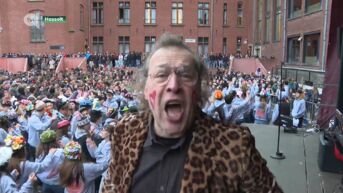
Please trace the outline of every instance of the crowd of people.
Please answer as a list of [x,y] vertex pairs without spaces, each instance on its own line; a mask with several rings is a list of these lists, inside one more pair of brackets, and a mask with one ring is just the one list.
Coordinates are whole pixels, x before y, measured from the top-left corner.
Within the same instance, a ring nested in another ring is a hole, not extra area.
[[20,54],[16,53],[5,53],[7,54],[2,54],[0,57],[7,58],[27,58],[28,63],[28,67],[29,69],[36,68],[44,70],[48,70],[52,71],[55,70],[59,62],[63,56],[63,54],[62,53],[48,54],[35,54],[31,53],[27,54],[23,53]]
[[[298,119],[296,122],[295,127],[302,127],[304,118],[307,118],[308,109],[311,104],[311,108],[318,103],[320,99],[320,95],[317,87],[315,86],[311,89],[303,89],[297,82],[289,80],[283,80],[280,92],[280,80],[277,76],[269,74],[267,75],[259,75],[258,70],[253,74],[246,74],[234,72],[228,73],[227,70],[218,70],[212,74],[211,91],[212,94],[203,110],[205,112],[216,119],[228,124],[234,123],[237,124],[246,123],[267,124],[271,123],[276,125],[280,124],[279,112],[286,117]],[[279,104],[281,105],[279,110]]]
[[[80,52],[72,54],[66,54],[61,52],[52,54],[16,53],[7,53],[0,55],[0,57],[7,58],[28,58],[28,65],[29,69],[55,70],[59,62],[62,57],[75,58],[79,58],[86,57],[88,66],[92,69],[102,67],[110,68],[115,67],[119,68],[122,67],[141,67],[147,57],[146,53],[137,52],[133,51],[126,53],[122,53],[118,54],[110,52],[98,53],[92,53],[88,51],[86,52]],[[235,58],[239,58],[242,56],[238,55],[223,54],[219,53],[220,54],[204,54],[201,58],[208,68],[228,68],[231,60]]]
[[[294,82],[283,81],[281,91],[279,77],[269,74],[263,75],[258,72],[251,74],[228,71],[229,57],[210,58],[209,66],[214,68],[208,74],[205,67],[188,48],[176,39],[166,40],[162,38],[161,42],[146,60],[146,64],[142,68],[129,68],[143,65],[141,54],[133,53],[127,56],[101,55],[89,55],[81,53],[66,57],[86,57],[89,65],[88,72],[77,69],[60,73],[56,73],[45,68],[33,68],[26,73],[11,74],[4,71],[0,71],[0,192],[31,192],[38,191],[36,187],[45,193],[79,192],[94,193],[100,190],[104,192],[143,192],[152,192],[163,187],[172,192],[201,189],[202,187],[187,183],[187,175],[194,180],[200,178],[193,173],[183,173],[184,164],[189,167],[203,163],[207,166],[214,157],[207,157],[202,161],[195,158],[202,150],[193,150],[207,138],[196,129],[190,129],[191,125],[195,124],[194,128],[201,128],[208,124],[213,124],[210,129],[214,129],[212,134],[224,132],[234,142],[239,139],[252,141],[250,132],[242,126],[242,131],[232,130],[232,125],[247,123],[267,124],[271,123],[278,124],[279,108],[275,101],[281,99],[281,113],[299,120],[297,126],[301,127],[306,111],[304,91]],[[216,192],[222,186],[229,185],[222,190],[236,190],[240,188],[244,191],[262,192],[267,189],[273,192],[282,192],[279,188],[253,144],[246,144],[241,150],[249,148],[257,162],[247,166],[241,161],[233,160],[235,167],[230,161],[230,166],[216,160],[216,167],[221,164],[222,173],[213,168],[218,173],[214,176],[223,180],[230,179],[222,183],[214,181],[206,185]],[[236,178],[234,174],[225,173],[229,166],[233,172],[245,167],[247,173],[239,177],[248,181],[236,186],[233,182]],[[162,182],[165,178],[155,184],[161,173],[168,172],[171,180],[169,186]],[[226,136],[208,143],[208,147],[225,144]],[[166,164],[179,163],[171,167],[162,167],[161,159],[166,160]],[[227,127],[227,131],[215,129],[217,123]],[[260,174],[261,180],[252,173],[256,167]],[[312,91],[311,98],[318,101],[319,96]],[[187,161],[185,156],[189,155],[191,147],[193,158]],[[139,165],[137,152],[142,152]],[[223,151],[221,156],[232,153]],[[181,152],[179,156],[175,155],[175,151]],[[201,185],[207,182],[199,181]],[[45,58],[39,56],[31,58]]]

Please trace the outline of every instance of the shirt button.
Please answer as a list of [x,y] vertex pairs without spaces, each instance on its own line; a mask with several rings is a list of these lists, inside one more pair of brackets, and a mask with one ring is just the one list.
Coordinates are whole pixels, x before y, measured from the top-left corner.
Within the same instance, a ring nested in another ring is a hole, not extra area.
[[163,192],[164,190],[164,186],[160,186],[160,191]]

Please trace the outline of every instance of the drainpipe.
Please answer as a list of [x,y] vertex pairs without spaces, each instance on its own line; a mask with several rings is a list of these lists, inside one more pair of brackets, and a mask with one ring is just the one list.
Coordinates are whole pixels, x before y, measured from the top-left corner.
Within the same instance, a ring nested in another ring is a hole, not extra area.
[[0,13],[0,56],[2,53],[2,48],[1,44],[2,46],[1,40],[2,42],[2,38],[3,34],[2,36],[3,32],[2,34],[3,29],[1,19],[2,19],[2,15]]
[[255,35],[256,31],[255,32],[256,28],[256,25],[255,27],[256,23],[256,8],[257,10],[256,3],[258,1],[254,0],[253,3],[253,13],[252,17],[253,23],[253,33],[252,40],[253,38],[252,42],[253,40],[252,44],[253,42],[253,47],[251,51],[252,51],[252,55],[255,55],[255,41],[256,43],[255,37],[256,33]]
[[287,59],[286,58],[286,51],[287,37],[286,39],[287,35],[287,28],[286,24],[287,18],[287,0],[284,0],[283,13],[283,44],[282,51],[283,49],[282,56],[283,60],[282,62],[286,63]]
[[[92,11],[91,0],[88,0],[89,11],[88,20],[89,18],[88,25],[88,40],[87,44],[88,42],[88,47],[91,48],[91,41],[92,43],[91,38],[91,19]],[[88,51],[91,51],[91,49],[88,49]]]
[[322,71],[326,70],[324,69],[324,65],[326,60],[326,56],[327,38],[328,23],[327,19],[328,21],[328,12],[329,0],[325,0],[325,4],[324,17],[323,36],[322,35],[323,39],[322,42],[323,40],[322,53],[322,63],[321,67]]
[[213,53],[213,47],[214,41],[213,43],[214,39],[213,37],[214,31],[213,33],[214,27],[214,0],[211,0],[211,29],[210,33],[211,39],[211,53]]

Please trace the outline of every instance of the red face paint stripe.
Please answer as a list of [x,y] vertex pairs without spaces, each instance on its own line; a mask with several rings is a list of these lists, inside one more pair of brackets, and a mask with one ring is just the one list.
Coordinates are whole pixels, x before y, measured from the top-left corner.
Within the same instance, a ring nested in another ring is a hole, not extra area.
[[156,95],[156,91],[154,91],[150,93],[149,96],[149,101],[153,109],[155,108],[155,101]]

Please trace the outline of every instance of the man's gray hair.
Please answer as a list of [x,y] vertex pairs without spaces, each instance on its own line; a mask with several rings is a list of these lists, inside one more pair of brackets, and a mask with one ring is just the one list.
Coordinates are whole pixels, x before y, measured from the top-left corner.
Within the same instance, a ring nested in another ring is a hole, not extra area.
[[200,59],[187,45],[183,43],[181,36],[173,34],[167,32],[162,35],[157,42],[153,50],[151,51],[146,59],[142,68],[139,72],[136,81],[137,79],[136,89],[139,93],[142,106],[141,105],[142,109],[146,109],[148,107],[147,102],[144,98],[144,91],[145,85],[148,75],[150,62],[151,58],[159,49],[163,48],[176,47],[188,51],[193,57],[193,61],[195,65],[195,68],[198,74],[198,82],[197,84],[201,92],[201,100],[197,102],[201,105],[208,100],[209,95],[208,86],[208,74],[207,69],[203,62]]

